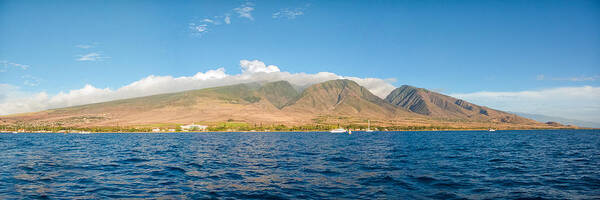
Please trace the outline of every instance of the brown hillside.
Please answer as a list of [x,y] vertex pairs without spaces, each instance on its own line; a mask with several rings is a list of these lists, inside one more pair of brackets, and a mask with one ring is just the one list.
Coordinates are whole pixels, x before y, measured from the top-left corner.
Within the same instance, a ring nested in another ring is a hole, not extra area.
[[411,111],[419,114],[437,118],[462,119],[472,121],[482,121],[496,123],[505,123],[524,124],[538,123],[538,122],[512,114],[488,108],[483,106],[479,106],[468,102],[445,95],[427,90],[422,88],[417,88],[412,86],[404,85],[392,91],[385,99],[388,102],[396,106],[407,109]]

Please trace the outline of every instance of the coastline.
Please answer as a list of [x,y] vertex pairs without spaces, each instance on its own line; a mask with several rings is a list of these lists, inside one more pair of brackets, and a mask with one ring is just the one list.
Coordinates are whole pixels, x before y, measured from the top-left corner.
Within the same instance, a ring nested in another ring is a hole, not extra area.
[[[177,133],[329,133],[329,130],[314,130],[308,131],[304,130],[290,131],[286,130],[282,131],[187,131],[165,132],[130,132],[126,131],[120,132],[94,132],[80,131],[64,132],[42,131],[8,131],[2,130],[0,133],[6,134],[17,133],[29,133],[33,134],[38,133],[65,134],[89,134],[112,133],[123,133],[127,134],[134,133],[166,134]],[[443,132],[466,131],[485,131],[494,132],[487,129],[447,129],[443,130],[397,130],[375,131],[371,133],[401,132]],[[533,131],[540,130],[538,131],[547,130],[545,131],[552,130],[600,130],[600,128],[540,128],[538,129],[495,129],[495,131]],[[352,130],[356,133],[361,132],[366,132],[363,130]]]

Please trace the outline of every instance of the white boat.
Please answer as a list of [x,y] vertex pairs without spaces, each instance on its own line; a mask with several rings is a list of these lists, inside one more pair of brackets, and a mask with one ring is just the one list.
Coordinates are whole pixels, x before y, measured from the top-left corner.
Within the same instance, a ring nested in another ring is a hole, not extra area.
[[348,131],[342,128],[337,128],[339,129],[334,129],[329,132],[332,133],[345,133]]
[[364,132],[372,132],[374,131],[370,129],[370,120],[368,120],[368,127],[366,131]]
[[492,132],[496,131],[495,130],[491,128],[487,131]]

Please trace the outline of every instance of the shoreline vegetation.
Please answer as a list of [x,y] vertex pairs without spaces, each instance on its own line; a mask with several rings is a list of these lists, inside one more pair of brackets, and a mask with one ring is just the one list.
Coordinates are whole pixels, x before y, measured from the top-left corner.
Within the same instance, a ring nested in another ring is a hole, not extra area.
[[[38,126],[16,125],[0,125],[0,132],[46,133],[154,133],[205,132],[326,132],[341,127],[355,131],[366,131],[368,126],[351,124],[338,126],[337,124],[321,124],[313,125],[287,126],[282,124],[263,126],[251,125],[239,123],[220,123],[216,125],[209,126],[204,130],[182,130],[178,124],[149,125],[127,126],[78,127],[56,126]],[[592,129],[594,128],[571,127],[502,127],[504,128],[489,126],[491,127],[462,127],[440,126],[433,125],[429,126],[371,126],[371,129],[377,131],[459,131],[482,130],[487,130],[491,129],[498,130],[541,130],[574,129]]]

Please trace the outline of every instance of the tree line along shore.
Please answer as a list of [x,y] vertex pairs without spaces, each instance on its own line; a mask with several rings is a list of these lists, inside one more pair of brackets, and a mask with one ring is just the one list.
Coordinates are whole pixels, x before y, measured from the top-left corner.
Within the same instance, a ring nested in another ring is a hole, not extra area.
[[[334,124],[324,124],[306,125],[292,126],[280,124],[276,125],[250,125],[242,123],[220,123],[216,125],[208,126],[202,130],[196,129],[188,130],[184,130],[177,126],[168,126],[156,127],[151,125],[129,126],[111,126],[89,127],[46,126],[5,125],[0,125],[0,132],[4,132],[59,133],[74,133],[83,132],[106,133],[151,132],[310,132],[329,131],[341,127],[355,131],[362,131],[367,130],[367,126],[355,124],[340,125]],[[371,126],[371,130],[380,131],[431,131],[454,130],[486,130],[490,129],[505,130],[519,130],[526,129],[530,130],[537,129],[550,129],[547,127],[515,127],[503,128],[487,126],[485,127],[463,127],[441,126],[431,125],[429,126]],[[576,129],[574,128],[556,127],[551,129]]]

